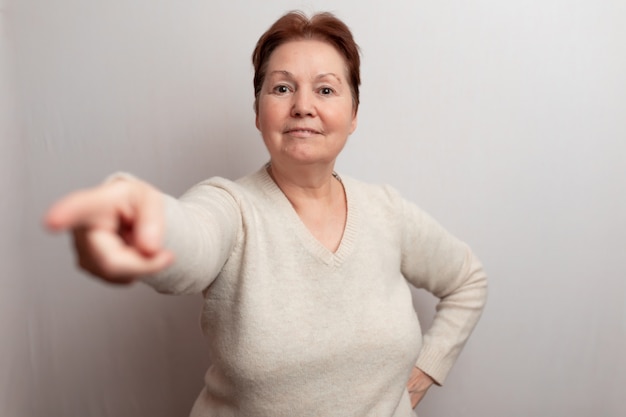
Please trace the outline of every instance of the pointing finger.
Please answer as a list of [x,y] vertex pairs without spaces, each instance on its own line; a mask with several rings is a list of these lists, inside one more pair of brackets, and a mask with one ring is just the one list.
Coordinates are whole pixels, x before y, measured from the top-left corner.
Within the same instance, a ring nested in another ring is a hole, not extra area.
[[[115,227],[117,220],[115,217],[115,205],[119,203],[119,197],[111,186],[106,185],[90,189],[74,192],[63,198],[54,204],[47,212],[44,219],[44,223],[51,231],[60,231],[78,227],[93,226],[95,222],[101,222],[101,226]],[[107,212],[111,216],[106,216]]]

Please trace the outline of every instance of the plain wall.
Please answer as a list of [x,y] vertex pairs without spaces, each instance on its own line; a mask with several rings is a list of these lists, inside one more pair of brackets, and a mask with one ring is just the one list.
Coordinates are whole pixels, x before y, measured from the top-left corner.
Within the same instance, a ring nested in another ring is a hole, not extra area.
[[[307,11],[332,10],[349,24],[363,51],[362,94],[358,128],[338,161],[337,171],[360,179],[392,184],[473,247],[485,264],[490,277],[490,299],[482,320],[443,388],[433,387],[418,409],[421,417],[449,416],[512,417],[518,416],[619,417],[626,415],[626,250],[626,4],[622,0],[462,1],[418,2],[310,1],[0,0],[0,259],[0,413],[1,417],[136,416],[186,416],[202,384],[202,377],[209,362],[198,322],[201,297],[165,297],[139,284],[129,288],[108,287],[76,270],[68,237],[47,235],[40,220],[47,206],[70,190],[96,184],[114,170],[130,171],[176,196],[197,181],[215,175],[236,178],[260,167],[268,158],[254,126],[251,53],[258,36],[283,12],[297,7]],[[425,326],[431,321],[433,298],[416,291],[415,305]]]
[[0,193],[0,263],[2,270],[0,274],[0,380],[0,416],[23,416],[21,404],[25,404],[25,398],[29,396],[29,379],[31,372],[24,372],[28,363],[29,340],[27,327],[25,321],[29,291],[25,273],[21,259],[24,240],[21,232],[28,221],[23,215],[23,191],[25,183],[22,166],[24,155],[18,134],[18,128],[15,68],[11,65],[14,49],[9,34],[5,0],[0,0]]

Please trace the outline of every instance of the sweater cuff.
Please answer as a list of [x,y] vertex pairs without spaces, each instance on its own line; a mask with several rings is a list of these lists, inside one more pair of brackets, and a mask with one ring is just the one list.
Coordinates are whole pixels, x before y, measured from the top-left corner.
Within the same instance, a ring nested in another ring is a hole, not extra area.
[[417,367],[431,377],[437,385],[442,386],[453,364],[447,359],[445,354],[429,346],[423,346],[421,350],[415,365]]
[[[145,276],[140,280],[151,287],[158,292],[164,294],[185,294],[186,289],[180,287],[181,279],[176,280],[176,275],[171,272],[176,270],[175,265],[170,265],[168,268],[150,275]],[[164,208],[165,231],[163,239],[163,248],[172,250],[172,235],[177,213],[180,216],[177,208],[178,200],[172,196],[162,193]],[[177,252],[174,263],[181,264],[181,258],[185,261],[184,256]]]

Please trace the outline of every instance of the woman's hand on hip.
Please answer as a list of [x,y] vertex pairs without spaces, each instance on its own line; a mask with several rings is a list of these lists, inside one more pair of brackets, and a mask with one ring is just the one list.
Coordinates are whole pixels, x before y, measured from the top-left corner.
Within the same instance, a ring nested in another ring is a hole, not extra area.
[[432,378],[417,367],[413,367],[409,380],[407,384],[407,388],[410,396],[412,408],[415,408],[422,399],[430,387],[434,382]]
[[72,193],[58,201],[48,210],[44,221],[47,228],[53,231],[72,231],[78,265],[82,268],[105,281],[121,284],[128,284],[140,277],[160,271],[172,263],[174,256],[163,248],[165,221],[164,199],[160,192],[146,183],[135,178],[123,176],[106,182],[98,187]]

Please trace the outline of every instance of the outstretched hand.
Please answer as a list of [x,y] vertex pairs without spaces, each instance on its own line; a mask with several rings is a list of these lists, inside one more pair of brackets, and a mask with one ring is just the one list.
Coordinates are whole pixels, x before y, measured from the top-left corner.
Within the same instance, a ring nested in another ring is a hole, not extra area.
[[72,231],[77,259],[79,266],[94,275],[109,282],[121,284],[128,284],[143,276],[157,272],[169,266],[173,260],[173,255],[163,248],[165,218],[163,197],[161,193],[148,184],[137,179],[124,177],[107,182],[97,187],[72,193],[57,202],[48,210],[44,221],[47,228],[52,231]]

